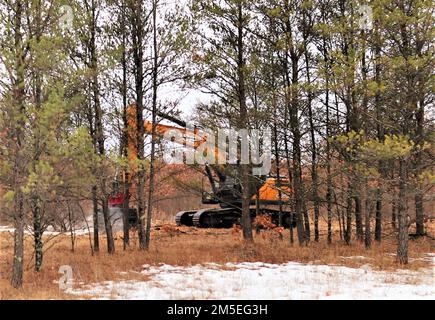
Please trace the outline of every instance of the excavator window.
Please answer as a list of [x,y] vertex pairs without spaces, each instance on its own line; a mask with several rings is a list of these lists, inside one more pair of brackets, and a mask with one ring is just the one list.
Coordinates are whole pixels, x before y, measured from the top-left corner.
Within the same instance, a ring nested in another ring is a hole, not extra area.
[[119,183],[120,182],[116,180],[112,182],[112,193],[113,195],[118,194],[120,189]]

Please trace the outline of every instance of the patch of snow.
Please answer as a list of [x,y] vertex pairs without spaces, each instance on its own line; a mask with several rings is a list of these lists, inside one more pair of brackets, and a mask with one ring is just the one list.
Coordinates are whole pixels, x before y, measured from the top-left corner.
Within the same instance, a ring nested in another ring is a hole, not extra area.
[[147,281],[130,280],[126,281],[108,281],[68,290],[67,293],[79,295],[89,295],[95,298],[104,299],[237,299],[398,299],[435,299],[435,293],[433,269],[423,269],[418,271],[402,270],[395,272],[373,271],[369,265],[357,269],[340,266],[322,265],[310,265],[292,262],[284,264],[252,263],[228,263],[224,265],[211,264],[197,265],[186,267],[162,264],[155,266],[145,265],[142,273],[151,279]]
[[373,258],[362,256],[341,256],[339,257],[343,259],[356,260],[373,260]]
[[[64,232],[55,231],[53,227],[49,226],[44,232],[43,235],[58,236],[56,235],[65,234],[69,236],[70,232],[69,230]],[[90,233],[89,232],[87,228],[78,228],[74,230],[75,237],[76,236],[86,235]],[[0,226],[0,232],[7,232],[12,233],[16,232],[14,227],[6,226]],[[25,234],[29,235],[33,235],[33,229],[29,227],[24,230]]]
[[14,232],[15,230],[14,228],[7,226],[0,226],[0,232]]

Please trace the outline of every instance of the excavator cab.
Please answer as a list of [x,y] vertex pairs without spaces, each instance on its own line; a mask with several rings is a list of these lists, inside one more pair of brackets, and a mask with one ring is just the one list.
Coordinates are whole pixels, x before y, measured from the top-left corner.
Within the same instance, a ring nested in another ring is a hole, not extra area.
[[[112,212],[111,215],[114,215],[116,211],[122,210],[124,204],[125,196],[121,189],[119,180],[114,180],[112,183],[112,190],[108,200],[109,208]],[[128,228],[134,227],[137,225],[138,221],[137,209],[129,207],[128,212],[127,220],[128,224]]]
[[239,183],[232,177],[228,177],[222,181],[214,182],[213,191],[206,191],[203,187],[202,194],[202,204],[219,204],[223,207],[234,206],[234,205],[239,206],[241,197],[241,188]]
[[120,184],[118,180],[114,180],[112,183],[112,189],[109,198],[109,207],[122,207],[124,200],[124,193],[120,191]]

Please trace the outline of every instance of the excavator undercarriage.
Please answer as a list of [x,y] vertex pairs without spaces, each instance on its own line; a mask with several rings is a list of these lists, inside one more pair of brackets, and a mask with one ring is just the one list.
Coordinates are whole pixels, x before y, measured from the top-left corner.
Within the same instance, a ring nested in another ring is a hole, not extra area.
[[[241,210],[237,208],[206,208],[208,209],[203,209],[187,211],[182,211],[176,214],[175,218],[177,226],[191,226],[201,228],[230,228],[234,225],[240,225],[241,215]],[[280,221],[280,212],[275,210],[267,209],[259,210],[259,215],[266,215],[271,216],[273,223],[278,226]],[[295,222],[291,213],[287,212],[281,212],[281,225],[286,228],[290,228],[291,225],[296,226]],[[252,221],[257,216],[257,209],[250,209]]]

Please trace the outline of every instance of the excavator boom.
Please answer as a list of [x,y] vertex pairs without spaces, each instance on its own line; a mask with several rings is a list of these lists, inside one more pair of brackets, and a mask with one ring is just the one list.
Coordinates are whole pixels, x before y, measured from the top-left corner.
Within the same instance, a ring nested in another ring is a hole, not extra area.
[[[179,212],[176,216],[177,225],[184,225],[202,227],[230,227],[236,223],[240,223],[241,211],[241,199],[242,195],[240,183],[236,177],[230,176],[217,166],[205,164],[205,173],[210,183],[212,190],[212,194],[204,193],[203,198],[203,203],[214,204],[219,204],[221,208],[213,208],[198,210],[191,210]],[[292,214],[288,211],[283,210],[283,205],[288,204],[291,190],[287,180],[280,178],[279,183],[275,177],[256,181],[251,204],[269,205],[269,207],[261,210],[261,213],[271,215],[273,221],[287,227],[294,225],[291,221]],[[161,117],[183,127],[154,123],[144,120],[144,130],[146,134],[154,135],[153,139],[164,139],[170,131],[181,133],[184,138],[182,142],[171,139],[171,141],[181,144],[185,147],[196,150],[207,141],[209,135],[196,128],[189,130],[185,122],[167,114],[159,113]],[[137,146],[138,131],[137,126],[136,105],[132,104],[127,108],[128,132],[128,158],[130,162],[128,180],[130,186],[130,194],[135,194],[136,188],[134,181],[137,170],[136,166],[138,153]],[[109,206],[122,206],[127,195],[119,192],[112,195],[109,200]],[[215,159],[226,153],[216,146],[205,152],[214,152]],[[253,217],[258,212],[258,208],[250,210]],[[216,184],[212,170],[216,173],[218,180]],[[279,205],[280,209],[270,208],[271,205]],[[233,166],[232,172],[237,165],[227,165],[228,167]]]

